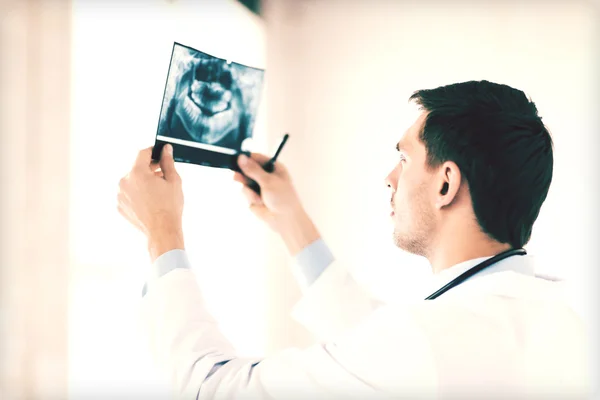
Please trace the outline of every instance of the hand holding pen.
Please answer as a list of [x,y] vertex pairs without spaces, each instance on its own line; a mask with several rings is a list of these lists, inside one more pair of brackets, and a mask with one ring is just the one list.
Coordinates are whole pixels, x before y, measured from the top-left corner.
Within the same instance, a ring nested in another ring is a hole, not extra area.
[[[273,230],[281,236],[290,254],[294,255],[321,236],[304,208],[300,198],[293,184],[290,173],[284,164],[279,162],[275,165],[276,160],[287,139],[286,135],[274,156],[270,158],[262,154],[253,153],[251,157],[240,157],[239,166],[242,172],[235,172],[234,181],[242,183],[242,192],[248,202],[250,211]],[[258,192],[251,188],[251,182],[259,183],[253,188],[260,187]]]
[[[277,159],[289,137],[289,134],[286,133],[283,137],[281,142],[272,158],[268,160],[265,164],[262,165],[263,170],[269,173],[273,172],[275,168],[275,164]],[[251,189],[259,195],[261,194],[261,190],[259,184],[255,181],[249,179],[247,185]]]

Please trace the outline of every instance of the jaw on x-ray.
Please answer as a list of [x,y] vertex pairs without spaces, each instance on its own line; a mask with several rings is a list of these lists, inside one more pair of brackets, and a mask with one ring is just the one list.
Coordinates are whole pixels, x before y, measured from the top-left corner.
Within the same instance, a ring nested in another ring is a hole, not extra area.
[[188,47],[175,43],[173,49],[160,117],[153,158],[159,159],[160,150],[165,143],[172,143],[174,150],[174,157],[177,161],[237,170],[236,156],[241,152],[244,140],[251,138],[261,93],[264,70],[226,61]]

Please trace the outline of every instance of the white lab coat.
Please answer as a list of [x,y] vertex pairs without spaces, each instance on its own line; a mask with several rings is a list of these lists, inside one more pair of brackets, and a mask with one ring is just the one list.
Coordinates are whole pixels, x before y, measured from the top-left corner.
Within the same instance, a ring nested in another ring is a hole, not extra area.
[[[586,329],[564,300],[556,283],[510,271],[504,271],[473,278],[432,301],[420,301],[404,305],[379,305],[366,294],[339,262],[334,262],[306,291],[292,314],[317,337],[317,343],[306,349],[288,349],[265,359],[239,359],[207,310],[193,273],[186,269],[175,270],[151,283],[143,302],[143,320],[150,337],[151,348],[158,361],[170,374],[176,393],[184,398],[255,399],[543,399],[585,399],[589,390]],[[515,269],[530,261],[528,256],[506,258],[502,263],[512,263]]]

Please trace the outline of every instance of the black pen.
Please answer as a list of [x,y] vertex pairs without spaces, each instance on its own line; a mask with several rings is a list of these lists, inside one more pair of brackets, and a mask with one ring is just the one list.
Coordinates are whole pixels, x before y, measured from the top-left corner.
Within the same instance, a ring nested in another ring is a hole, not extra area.
[[285,144],[288,139],[289,135],[290,134],[286,133],[272,158],[262,167],[265,171],[270,173],[274,171],[274,165],[281,151]]
[[[283,137],[281,142],[272,158],[267,161],[262,167],[266,172],[271,173],[274,171],[275,165],[274,165],[277,159],[289,137],[287,132]],[[260,195],[260,187],[255,181],[251,180],[248,185],[250,188]]]

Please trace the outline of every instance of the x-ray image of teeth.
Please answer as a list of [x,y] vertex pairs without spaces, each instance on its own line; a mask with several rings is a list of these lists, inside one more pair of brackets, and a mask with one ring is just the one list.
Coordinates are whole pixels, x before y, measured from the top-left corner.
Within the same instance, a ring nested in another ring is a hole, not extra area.
[[263,80],[264,70],[250,67],[215,57],[175,42],[172,54],[157,134],[163,137],[176,139],[236,150],[240,150],[244,140],[252,136]]

